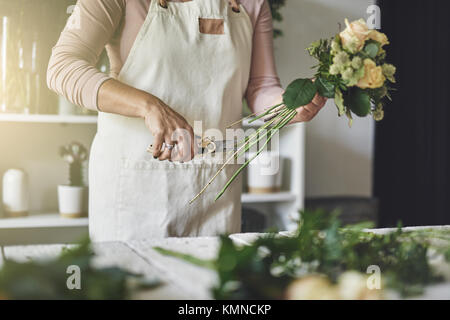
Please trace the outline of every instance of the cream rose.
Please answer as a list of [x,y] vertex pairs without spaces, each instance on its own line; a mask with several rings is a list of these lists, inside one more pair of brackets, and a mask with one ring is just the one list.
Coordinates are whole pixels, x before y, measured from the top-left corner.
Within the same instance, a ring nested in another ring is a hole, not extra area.
[[286,298],[289,300],[335,300],[339,299],[339,296],[336,287],[332,285],[326,277],[317,275],[311,275],[295,281],[288,287],[286,294]]
[[369,39],[376,41],[380,43],[382,47],[389,44],[389,41],[387,37],[384,33],[379,32],[375,30],[371,30],[368,36]]
[[365,41],[367,40],[371,31],[368,28],[364,20],[362,19],[349,23],[348,19],[345,19],[346,29],[340,33],[340,37],[343,48],[350,51],[350,52],[354,53],[361,50],[364,46]]
[[364,77],[360,79],[357,85],[359,88],[364,89],[370,88],[373,89],[378,88],[382,86],[386,80],[382,70],[382,66],[376,66],[375,62],[370,59],[364,59]]

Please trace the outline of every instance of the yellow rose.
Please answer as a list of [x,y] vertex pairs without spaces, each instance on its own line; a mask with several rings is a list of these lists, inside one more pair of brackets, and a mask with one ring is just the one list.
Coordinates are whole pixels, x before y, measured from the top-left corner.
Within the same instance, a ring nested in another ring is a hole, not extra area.
[[370,59],[364,59],[364,77],[360,79],[357,85],[359,88],[364,89],[370,88],[373,89],[378,88],[382,86],[386,80],[382,70],[382,66],[376,66],[375,62]]
[[340,33],[340,37],[343,48],[350,51],[350,52],[354,53],[361,50],[364,46],[365,41],[368,39],[370,31],[367,26],[364,20],[362,19],[349,23],[348,19],[345,19],[346,29]]
[[379,32],[375,30],[371,30],[373,31],[370,31],[368,38],[372,40],[376,41],[380,43],[382,47],[389,44],[389,41],[387,37],[384,33]]

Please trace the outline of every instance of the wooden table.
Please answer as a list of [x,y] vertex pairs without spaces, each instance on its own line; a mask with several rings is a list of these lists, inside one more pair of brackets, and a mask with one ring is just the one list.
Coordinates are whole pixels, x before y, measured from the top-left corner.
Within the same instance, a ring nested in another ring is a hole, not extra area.
[[[157,289],[141,292],[132,298],[139,299],[211,299],[210,288],[216,283],[217,279],[215,272],[202,268],[194,266],[178,259],[161,255],[151,248],[158,246],[194,255],[203,258],[211,259],[215,257],[219,244],[219,238],[171,238],[167,239],[153,239],[145,241],[132,241],[128,243],[117,242],[97,243],[93,245],[96,255],[93,263],[97,266],[117,266],[133,272],[142,274],[149,279],[161,279],[165,284]],[[4,247],[4,254],[6,258],[22,261],[29,259],[42,259],[55,258],[61,251],[64,245],[35,245],[33,246],[14,246]],[[450,282],[428,287],[424,295],[417,298],[424,299],[450,299]],[[230,236],[236,243],[247,244],[259,235],[255,234],[240,234]]]

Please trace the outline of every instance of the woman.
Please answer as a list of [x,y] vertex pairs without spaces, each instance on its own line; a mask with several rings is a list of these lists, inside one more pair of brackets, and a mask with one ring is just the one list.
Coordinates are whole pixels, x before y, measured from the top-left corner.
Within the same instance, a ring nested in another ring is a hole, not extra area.
[[[272,41],[272,23],[270,9],[266,0],[200,0],[79,0],[71,19],[78,19],[76,23],[68,23],[53,51],[48,70],[48,86],[78,105],[100,111],[97,135],[92,146],[89,172],[90,188],[90,234],[97,241],[141,239],[152,237],[181,236],[207,236],[240,231],[240,183],[235,183],[219,201],[214,202],[214,196],[236,169],[233,165],[228,166],[203,196],[192,205],[187,203],[218,169],[221,165],[204,157],[195,157],[194,122],[201,121],[203,129],[216,128],[223,131],[227,125],[241,117],[242,101],[245,96],[251,109],[257,112],[281,99],[282,90],[274,65]],[[311,120],[324,105],[325,99],[317,96],[312,103],[299,111],[295,122]],[[111,62],[111,76],[101,73],[94,66],[105,45]],[[153,157],[145,151],[149,143],[153,143]],[[177,131],[188,132],[188,135],[174,135]]]

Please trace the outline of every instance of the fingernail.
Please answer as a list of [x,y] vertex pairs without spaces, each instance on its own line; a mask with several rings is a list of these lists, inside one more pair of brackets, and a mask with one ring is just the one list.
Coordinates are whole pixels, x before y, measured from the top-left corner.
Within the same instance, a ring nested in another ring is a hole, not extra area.
[[152,157],[155,159],[157,159],[157,157],[155,156]]

